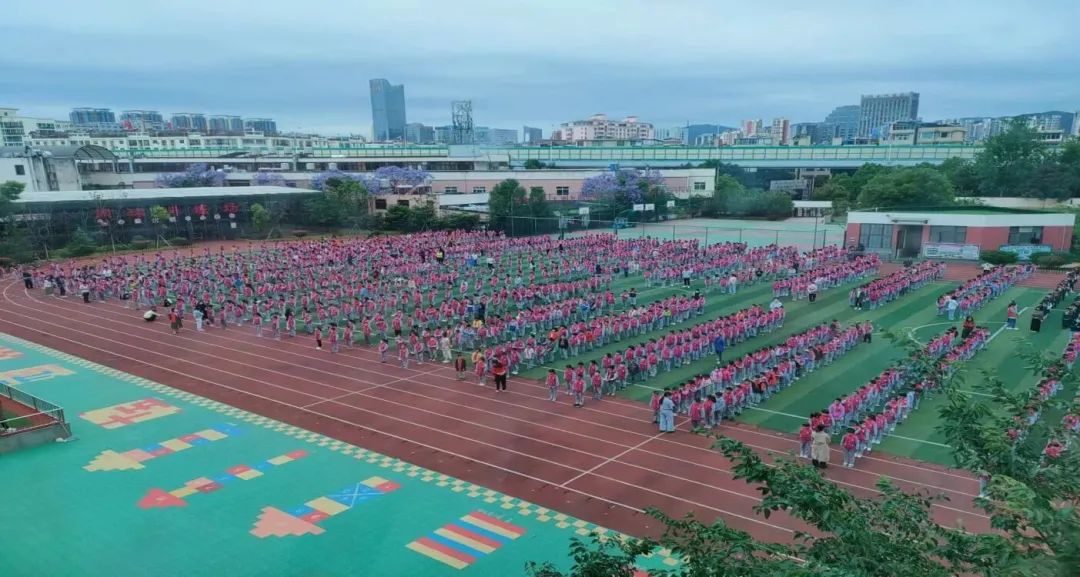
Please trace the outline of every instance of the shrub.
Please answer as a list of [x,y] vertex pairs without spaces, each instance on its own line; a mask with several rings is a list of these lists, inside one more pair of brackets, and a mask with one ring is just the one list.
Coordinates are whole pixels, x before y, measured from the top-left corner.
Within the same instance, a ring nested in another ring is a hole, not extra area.
[[92,237],[83,229],[79,228],[74,233],[65,247],[61,250],[63,254],[64,258],[70,258],[88,256],[92,254],[97,250],[97,246]]
[[132,249],[137,250],[146,250],[152,246],[152,241],[142,238],[136,238],[132,240],[131,245]]
[[191,243],[190,239],[183,237],[175,237],[168,239],[168,243],[173,246],[189,246]]
[[296,238],[302,238],[306,237],[309,233],[307,230],[293,230],[291,234]]
[[1031,261],[1040,267],[1047,268],[1059,268],[1072,261],[1070,255],[1061,253],[1042,253],[1031,256]]
[[1003,251],[991,250],[989,251],[983,251],[980,256],[980,259],[985,262],[996,265],[1015,264],[1018,260],[1018,256],[1016,253]]

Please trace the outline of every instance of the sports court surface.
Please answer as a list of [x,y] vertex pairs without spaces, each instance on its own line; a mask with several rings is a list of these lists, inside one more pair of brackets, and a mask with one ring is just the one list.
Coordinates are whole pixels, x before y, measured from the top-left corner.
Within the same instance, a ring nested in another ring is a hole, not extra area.
[[[49,509],[20,508],[19,519],[0,530],[31,526],[43,519],[68,519],[71,538],[110,541],[114,545],[84,546],[93,559],[139,559],[154,554],[175,563],[189,562],[191,551],[231,564],[233,574],[259,574],[266,564],[310,563],[333,575],[355,567],[358,555],[382,557],[380,569],[367,574],[401,574],[416,562],[424,575],[458,571],[406,548],[408,544],[476,510],[525,530],[524,535],[464,569],[465,574],[488,575],[519,571],[526,559],[565,561],[567,537],[603,527],[636,535],[655,534],[657,524],[641,510],[656,506],[676,516],[692,511],[707,521],[718,516],[764,540],[789,541],[805,526],[782,514],[763,519],[751,510],[759,500],[755,488],[733,480],[728,461],[709,448],[709,439],[684,433],[658,435],[646,405],[617,397],[574,410],[567,400],[553,405],[545,399],[547,389],[530,378],[511,378],[509,394],[498,396],[470,381],[458,382],[446,365],[419,364],[407,369],[377,362],[377,352],[363,348],[316,353],[308,339],[273,341],[257,338],[248,330],[169,333],[165,324],[147,324],[115,302],[85,305],[43,297],[7,280],[0,289],[4,310],[0,330],[185,392],[172,397],[147,381],[113,378],[113,385],[96,385],[100,379],[72,375],[31,384],[31,391],[64,406],[71,414],[157,396],[181,412],[109,432],[73,416],[79,441],[5,458],[0,471],[48,478],[47,483],[23,488]],[[933,507],[936,520],[978,531],[988,529],[988,518],[972,506],[978,483],[966,472],[875,453],[854,469],[830,469],[828,477],[861,495],[873,495],[878,478],[888,476],[906,490],[927,489],[950,499]],[[324,534],[262,540],[249,534],[260,511],[267,507],[303,515],[300,505],[377,476],[401,487],[318,523]],[[268,425],[236,439],[237,450],[220,441],[150,461],[145,470],[90,473],[81,468],[102,450],[127,451],[196,433],[221,423]],[[136,503],[152,487],[174,492],[193,479],[214,479],[236,465],[250,466],[300,449],[311,453],[251,479],[251,492],[244,481],[185,497],[188,507],[142,510]],[[724,425],[719,431],[763,451],[788,452],[796,447],[792,436],[746,424]],[[25,543],[20,560],[27,561],[53,550],[19,532],[9,542]],[[97,526],[126,534],[125,539],[98,532],[90,539],[86,528]],[[238,545],[204,552],[207,537]],[[675,563],[661,552],[644,563]],[[150,522],[161,513],[174,516],[169,522]],[[96,509],[85,495],[106,501]],[[385,461],[370,450],[408,463]],[[66,507],[51,496],[68,495]],[[131,522],[145,523],[133,531],[124,528]]]
[[[0,381],[63,405],[76,433],[76,440],[18,452],[0,457],[0,477],[5,478],[0,565],[3,575],[373,575],[517,574],[528,560],[566,564],[565,552],[571,535],[616,534],[595,525],[480,486],[292,426],[5,335],[0,335]],[[675,560],[661,552],[641,562],[643,566],[670,566]]]

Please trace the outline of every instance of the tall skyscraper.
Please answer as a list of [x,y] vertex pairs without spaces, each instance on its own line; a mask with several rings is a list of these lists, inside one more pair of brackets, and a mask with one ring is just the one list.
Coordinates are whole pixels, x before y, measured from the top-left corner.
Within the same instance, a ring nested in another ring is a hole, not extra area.
[[781,117],[773,119],[772,123],[768,132],[772,139],[772,145],[789,145],[791,136],[790,127],[790,123],[788,119]]
[[371,79],[369,83],[372,112],[373,134],[373,140],[378,141],[405,140],[406,135],[406,119],[404,85],[392,85],[385,79]]
[[883,136],[885,131],[895,121],[918,120],[919,94],[915,92],[861,96],[860,116],[858,136],[863,137]]

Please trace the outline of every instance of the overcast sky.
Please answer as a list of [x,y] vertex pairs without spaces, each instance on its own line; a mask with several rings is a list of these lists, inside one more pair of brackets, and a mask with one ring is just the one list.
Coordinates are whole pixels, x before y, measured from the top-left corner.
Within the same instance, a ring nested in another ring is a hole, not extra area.
[[600,112],[615,116],[633,114],[662,127],[702,121],[735,125],[743,118],[786,116],[794,122],[821,120],[834,106],[857,103],[861,93],[920,91],[922,117],[928,120],[962,116],[995,116],[1054,109],[1080,111],[1080,0],[852,0],[848,1],[592,0],[403,0],[379,1],[187,0],[183,2],[140,0],[67,1],[5,0],[0,28],[0,106],[19,107],[25,115],[66,118],[71,107],[136,108],[274,117],[282,130],[368,134],[371,122],[368,79],[383,77],[406,86],[407,120],[448,125],[451,100],[472,99],[476,125],[515,128],[525,124],[549,130],[554,124]]

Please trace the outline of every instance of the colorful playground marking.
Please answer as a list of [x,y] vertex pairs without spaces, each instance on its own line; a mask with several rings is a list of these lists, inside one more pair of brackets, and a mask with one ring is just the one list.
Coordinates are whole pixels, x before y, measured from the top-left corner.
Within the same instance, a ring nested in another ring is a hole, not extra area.
[[16,350],[4,347],[0,347],[0,360],[9,360],[16,359],[22,357],[22,353]]
[[[67,376],[75,374],[73,371],[55,364],[47,364],[0,372],[0,384],[11,386],[19,386],[30,382],[46,380],[59,376]],[[18,358],[16,357],[3,357],[6,358]]]
[[287,512],[273,507],[263,508],[250,533],[258,538],[297,536],[308,534],[320,535],[325,531],[317,523],[355,507],[360,503],[394,491],[400,488],[398,484],[380,477],[372,477],[334,493],[316,498]]
[[306,457],[308,453],[303,450],[297,450],[267,460],[259,463],[254,466],[240,465],[229,468],[224,474],[212,479],[202,477],[188,481],[183,487],[169,491],[155,488],[147,492],[138,502],[138,506],[142,509],[172,507],[183,507],[187,505],[186,498],[196,493],[209,493],[217,491],[225,485],[238,479],[246,481],[254,479],[263,475],[263,471],[278,466]]
[[225,423],[176,438],[169,439],[155,444],[122,452],[118,452],[110,449],[100,453],[88,464],[84,466],[84,470],[92,472],[101,471],[139,470],[145,468],[142,463],[159,457],[186,450],[190,448],[233,437],[240,433],[240,429],[236,425],[229,423]]
[[479,558],[494,552],[508,542],[524,535],[526,530],[478,511],[474,511],[449,524],[443,526],[427,536],[418,539],[406,545],[409,549],[457,569],[463,569],[475,563]]
[[107,429],[114,429],[137,423],[178,413],[180,409],[156,398],[148,398],[81,413],[80,417],[92,423]]

